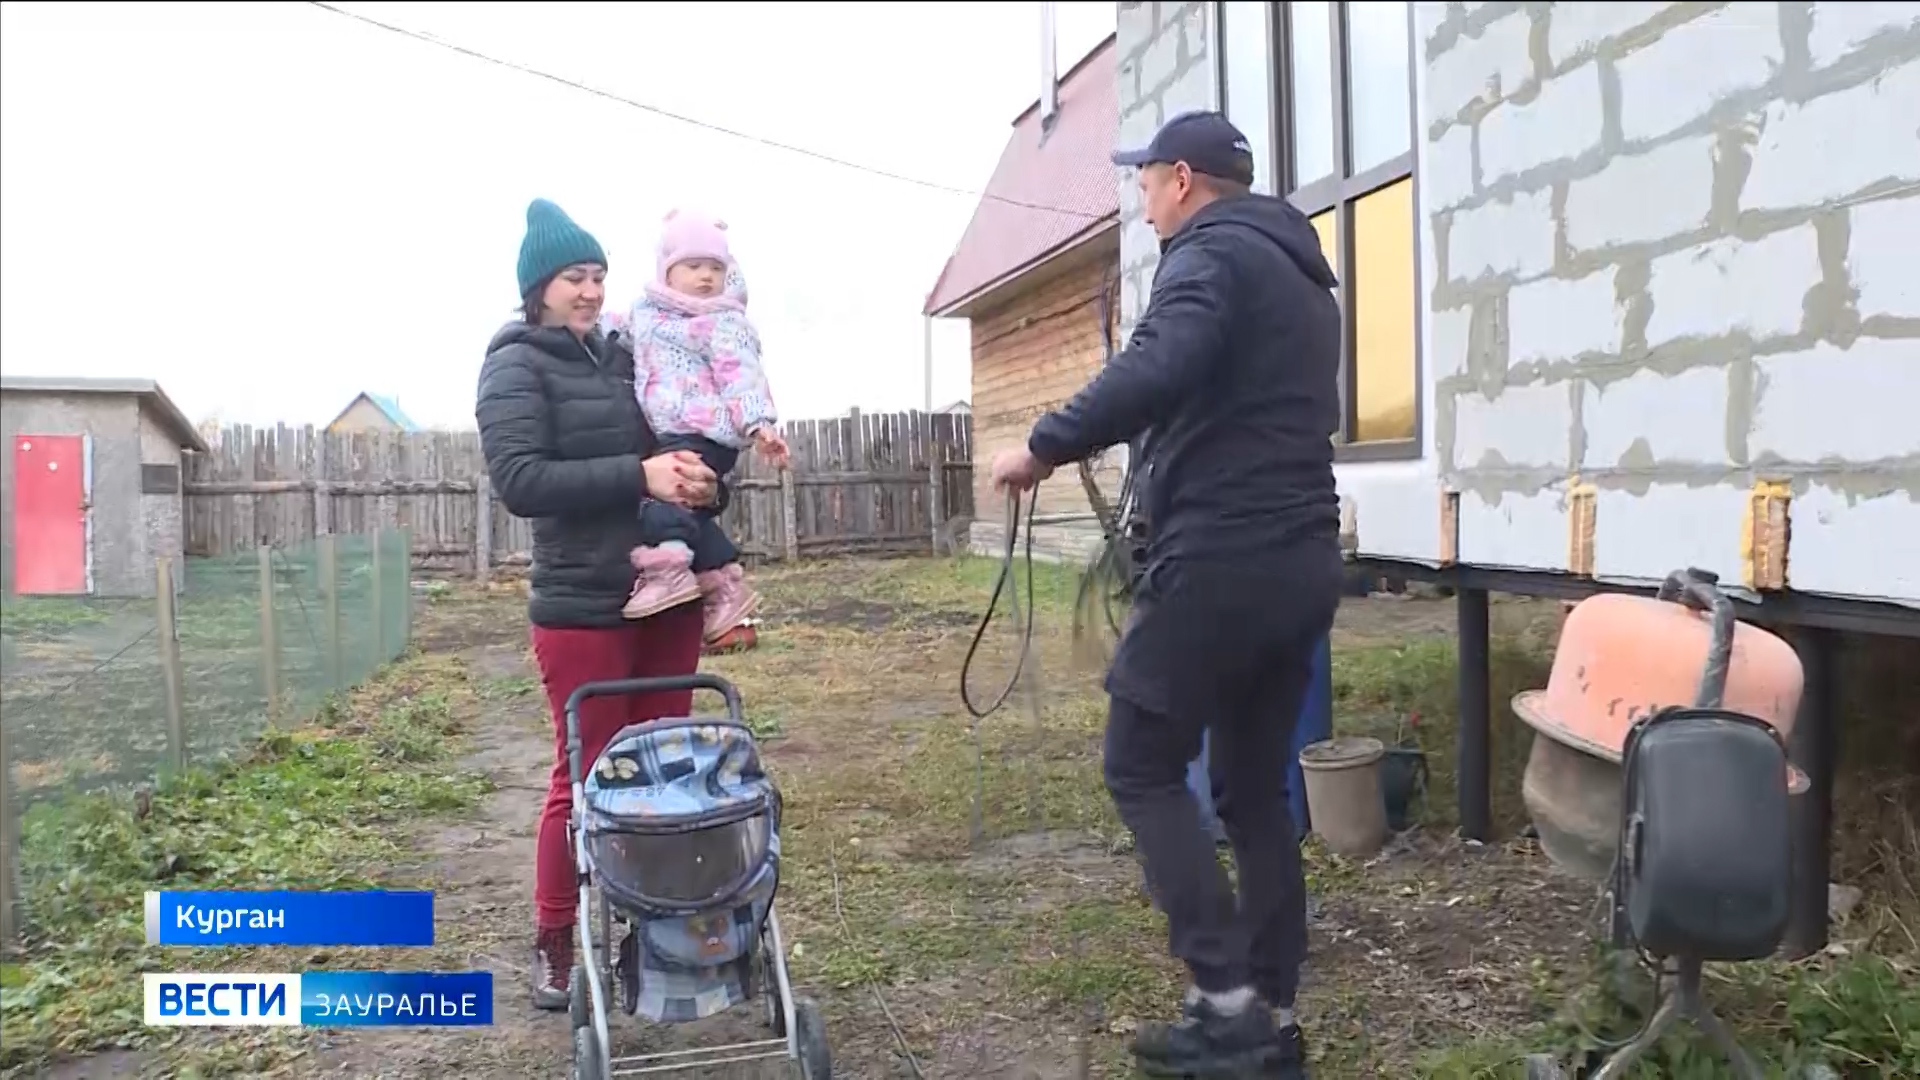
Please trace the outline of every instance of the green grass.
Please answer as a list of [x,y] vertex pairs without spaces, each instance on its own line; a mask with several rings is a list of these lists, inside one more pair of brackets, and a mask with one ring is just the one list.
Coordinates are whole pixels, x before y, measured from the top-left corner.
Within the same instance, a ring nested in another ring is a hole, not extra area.
[[[1446,638],[1427,638],[1394,645],[1335,648],[1332,655],[1332,685],[1337,733],[1372,735],[1391,745],[1409,739],[1426,752],[1431,779],[1425,819],[1427,824],[1451,828],[1456,822],[1456,736],[1458,728],[1458,666],[1456,641]],[[1490,642],[1491,730],[1493,801],[1497,826],[1507,832],[1524,824],[1525,811],[1518,792],[1532,734],[1513,714],[1509,704],[1519,691],[1544,687],[1551,669],[1552,653],[1540,643],[1517,636],[1495,635]]]
[[[1887,1080],[1920,1075],[1920,984],[1911,963],[1867,953],[1799,965],[1762,963],[1710,967],[1706,995],[1769,1077],[1799,1078],[1813,1065],[1824,1064],[1848,1078]],[[1592,988],[1565,1000],[1554,1017],[1534,1029],[1433,1053],[1418,1065],[1419,1075],[1436,1080],[1525,1080],[1525,1055],[1552,1052],[1567,1062],[1601,1045],[1627,1040],[1639,1031],[1650,1002],[1645,985],[1622,987],[1623,977],[1602,975],[1602,970],[1616,970],[1605,959],[1595,959]],[[1666,1037],[1627,1074],[1629,1080],[1722,1080],[1734,1075],[1720,1054],[1685,1023]]]
[[[242,953],[150,948],[144,944],[142,894],[149,889],[344,889],[372,887],[382,867],[406,855],[399,842],[404,823],[471,806],[486,789],[485,780],[458,772],[450,763],[458,730],[447,685],[432,678],[447,671],[433,660],[416,660],[395,670],[387,685],[404,689],[360,716],[328,709],[313,728],[267,736],[247,757],[216,770],[194,770],[157,788],[144,818],[124,794],[92,793],[39,803],[21,820],[25,915],[30,929],[28,950],[0,1006],[4,1035],[0,1068],[27,1070],[55,1055],[144,1045],[157,1036],[142,1026],[140,972],[190,967],[219,969]],[[261,950],[248,950],[247,963],[261,963]]]
[[111,620],[124,605],[117,602],[61,597],[19,596],[8,598],[6,605],[0,605],[0,636],[15,641],[41,641],[52,640],[82,627],[97,625]]

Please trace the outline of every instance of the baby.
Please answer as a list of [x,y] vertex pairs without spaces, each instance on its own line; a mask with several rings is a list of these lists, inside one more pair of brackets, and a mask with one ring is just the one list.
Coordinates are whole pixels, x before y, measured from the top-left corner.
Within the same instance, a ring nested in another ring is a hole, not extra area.
[[[724,478],[736,465],[739,453],[751,445],[776,466],[786,466],[789,449],[777,429],[776,411],[761,364],[759,336],[745,314],[747,295],[744,280],[731,256],[723,222],[676,210],[665,219],[658,251],[657,278],[633,305],[625,328],[634,349],[635,395],[660,444],[659,451],[692,450],[716,475]],[[718,509],[691,510],[646,497],[640,509],[643,543],[630,555],[639,577],[622,614],[636,620],[696,600],[704,600],[704,639],[715,642],[753,613],[759,598],[745,583],[738,552],[717,521]]]

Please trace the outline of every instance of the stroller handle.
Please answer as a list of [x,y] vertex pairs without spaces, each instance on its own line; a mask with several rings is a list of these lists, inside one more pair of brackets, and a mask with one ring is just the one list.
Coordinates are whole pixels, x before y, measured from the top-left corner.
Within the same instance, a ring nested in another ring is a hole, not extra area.
[[1663,583],[1658,594],[1659,600],[1679,603],[1709,615],[1711,619],[1711,636],[1708,653],[1695,705],[1700,708],[1719,708],[1723,703],[1736,625],[1736,614],[1732,601],[1717,587],[1718,577],[1711,572],[1695,568],[1672,572]]
[[744,723],[744,715],[740,694],[732,683],[717,675],[697,672],[688,675],[593,681],[581,684],[568,695],[564,709],[567,748],[572,774],[576,778],[584,776],[581,754],[582,748],[578,718],[580,705],[586,700],[594,697],[687,690],[710,690],[720,695],[726,703],[728,717],[735,722]]

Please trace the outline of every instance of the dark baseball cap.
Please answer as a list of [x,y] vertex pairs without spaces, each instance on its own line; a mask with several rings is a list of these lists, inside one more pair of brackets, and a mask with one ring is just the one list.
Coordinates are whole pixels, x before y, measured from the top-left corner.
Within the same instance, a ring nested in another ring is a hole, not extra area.
[[1115,165],[1130,167],[1184,162],[1194,172],[1251,185],[1254,179],[1254,163],[1248,139],[1218,111],[1191,111],[1175,116],[1163,125],[1145,148],[1113,153],[1112,160]]

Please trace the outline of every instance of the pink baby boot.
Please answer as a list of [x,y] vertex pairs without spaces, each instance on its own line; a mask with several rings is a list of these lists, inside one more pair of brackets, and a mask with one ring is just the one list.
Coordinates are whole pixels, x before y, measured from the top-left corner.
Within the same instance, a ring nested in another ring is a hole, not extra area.
[[631,554],[631,560],[638,573],[633,593],[621,613],[628,620],[638,620],[700,598],[702,589],[691,570],[691,554],[683,545],[636,547]]
[[700,591],[704,594],[704,636],[707,643],[715,642],[750,616],[757,607],[758,595],[745,583],[743,569],[739,563],[733,563],[698,575]]

